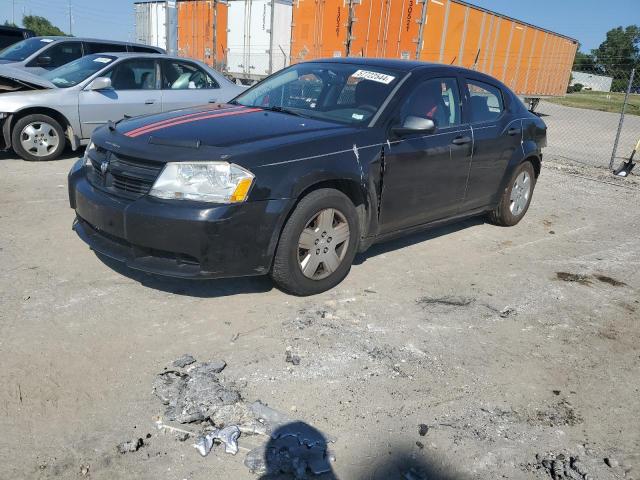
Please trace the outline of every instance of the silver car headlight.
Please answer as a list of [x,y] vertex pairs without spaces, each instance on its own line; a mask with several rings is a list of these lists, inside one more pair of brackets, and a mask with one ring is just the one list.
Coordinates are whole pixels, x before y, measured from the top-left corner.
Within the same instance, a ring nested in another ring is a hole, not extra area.
[[160,175],[156,180],[149,194],[156,197],[165,199],[186,200],[221,203],[240,203],[246,200],[254,178],[252,173],[237,165],[226,162],[169,162],[165,166]]

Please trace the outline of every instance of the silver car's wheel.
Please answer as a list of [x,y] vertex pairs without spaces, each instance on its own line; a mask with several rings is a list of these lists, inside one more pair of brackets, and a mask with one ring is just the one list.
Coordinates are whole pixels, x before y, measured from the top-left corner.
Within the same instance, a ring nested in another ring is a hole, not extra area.
[[324,279],[336,271],[344,259],[349,245],[350,233],[349,225],[344,214],[333,208],[326,208],[317,213],[308,221],[299,238],[298,249],[299,265],[305,277],[314,280]]
[[516,177],[511,191],[509,209],[514,216],[518,216],[521,214],[528,204],[531,193],[531,177],[527,171],[523,171]]
[[59,136],[54,127],[48,123],[44,122],[34,122],[25,126],[20,133],[20,143],[23,149],[30,154],[36,157],[46,157],[52,154],[58,147],[61,141]]

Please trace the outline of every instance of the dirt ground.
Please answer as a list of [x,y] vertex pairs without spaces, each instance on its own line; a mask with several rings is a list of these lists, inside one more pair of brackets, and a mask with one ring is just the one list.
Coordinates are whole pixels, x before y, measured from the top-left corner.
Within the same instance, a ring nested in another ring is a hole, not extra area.
[[[27,163],[8,155],[0,157],[0,448],[0,478],[257,479],[242,463],[247,450],[257,444],[257,437],[240,436],[240,452],[234,457],[217,448],[203,459],[191,445],[155,428],[155,421],[165,408],[151,391],[155,375],[184,352],[202,360],[226,360],[225,378],[242,386],[242,398],[261,401],[334,437],[334,475],[341,479],[551,479],[540,461],[578,455],[591,479],[640,479],[640,183],[637,176],[620,182],[603,171],[546,161],[527,217],[515,228],[498,228],[476,219],[375,247],[358,258],[347,279],[335,290],[310,298],[296,298],[277,291],[266,278],[192,282],[146,276],[97,257],[71,230],[73,214],[67,203],[66,176],[74,158],[48,163]],[[115,449],[122,441],[144,438],[139,451],[122,454]],[[298,366],[284,360],[287,349],[300,359]]]

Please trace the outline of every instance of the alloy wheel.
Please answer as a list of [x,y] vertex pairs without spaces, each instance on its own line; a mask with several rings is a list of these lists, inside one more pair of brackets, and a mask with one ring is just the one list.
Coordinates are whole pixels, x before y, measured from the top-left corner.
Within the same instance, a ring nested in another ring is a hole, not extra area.
[[306,277],[315,280],[320,280],[327,277],[337,270],[345,256],[349,245],[350,235],[349,225],[344,215],[338,209],[329,208],[321,210],[308,221],[299,238],[298,247],[298,256],[300,268]]
[[511,191],[509,209],[514,216],[518,216],[523,212],[527,205],[531,194],[531,179],[529,174],[527,171],[523,171],[515,180]]

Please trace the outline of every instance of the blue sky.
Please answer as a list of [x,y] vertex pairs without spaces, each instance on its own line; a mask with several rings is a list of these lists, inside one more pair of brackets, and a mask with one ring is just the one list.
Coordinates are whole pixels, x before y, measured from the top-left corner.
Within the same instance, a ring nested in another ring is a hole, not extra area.
[[[609,29],[622,25],[640,24],[640,0],[608,0],[604,2],[600,0],[469,0],[472,3],[575,38],[582,42],[582,51],[587,51],[598,46]],[[68,2],[72,4],[73,20],[73,33],[78,36],[87,36],[111,39],[130,40],[134,38],[133,0],[0,0],[0,23],[12,19],[14,3],[16,20],[20,20],[23,12],[45,16],[65,31],[69,29]]]

